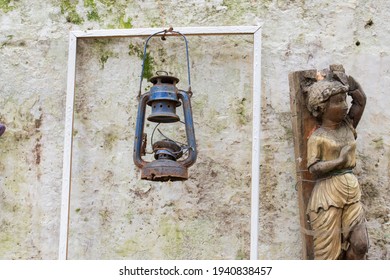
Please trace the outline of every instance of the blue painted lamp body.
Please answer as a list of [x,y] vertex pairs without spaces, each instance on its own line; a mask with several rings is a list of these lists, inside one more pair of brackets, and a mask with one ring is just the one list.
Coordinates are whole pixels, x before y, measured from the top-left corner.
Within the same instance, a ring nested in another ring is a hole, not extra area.
[[[141,179],[156,181],[180,181],[188,179],[188,168],[195,163],[197,155],[194,127],[190,100],[190,96],[187,91],[180,90],[176,87],[176,83],[180,81],[176,77],[170,76],[157,76],[150,79],[153,84],[151,91],[141,95],[138,108],[133,157],[134,162],[141,170]],[[183,154],[183,147],[181,147],[175,142],[169,139],[165,139],[152,144],[155,160],[150,162],[144,161],[141,157],[145,154],[144,150],[146,145],[146,141],[144,136],[145,114],[147,104],[151,109],[151,113],[147,118],[148,121],[158,123],[172,123],[180,121],[179,117],[176,113],[176,109],[183,104],[184,121],[186,129],[187,145],[185,144],[187,157],[181,161],[180,159]]]

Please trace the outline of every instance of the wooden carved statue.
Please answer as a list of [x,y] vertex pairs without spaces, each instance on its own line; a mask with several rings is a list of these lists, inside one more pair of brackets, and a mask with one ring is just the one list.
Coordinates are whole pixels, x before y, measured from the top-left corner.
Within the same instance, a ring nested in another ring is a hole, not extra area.
[[[368,238],[363,207],[360,201],[361,191],[358,181],[352,170],[356,164],[356,129],[365,108],[366,98],[361,86],[350,76],[346,75],[341,65],[331,65],[329,69],[309,75],[301,75],[301,89],[307,109],[316,122],[315,126],[307,134],[306,141],[306,168],[311,175],[314,184],[310,194],[305,204],[305,213],[308,220],[310,232],[313,250],[312,255],[313,259],[365,259],[368,246]],[[352,104],[349,109],[347,102],[347,94],[352,98]]]

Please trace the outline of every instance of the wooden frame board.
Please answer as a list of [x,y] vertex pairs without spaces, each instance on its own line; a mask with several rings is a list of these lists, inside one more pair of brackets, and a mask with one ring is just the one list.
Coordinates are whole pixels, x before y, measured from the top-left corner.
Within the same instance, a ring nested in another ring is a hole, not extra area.
[[313,244],[313,240],[310,226],[306,212],[307,205],[312,191],[314,187],[314,176],[307,171],[307,142],[308,138],[315,128],[317,124],[315,118],[311,115],[306,106],[305,96],[303,93],[302,86],[307,78],[315,78],[317,70],[307,70],[305,71],[300,71],[289,73],[290,99],[290,104],[292,116],[292,124],[294,140],[297,185],[301,232],[302,233],[303,251],[303,259],[314,259]]
[[[161,28],[140,28],[136,29],[91,30],[81,31],[70,31],[69,38],[68,69],[66,102],[64,146],[63,163],[62,186],[61,213],[59,247],[59,259],[67,259],[68,255],[68,242],[70,215],[71,181],[72,175],[72,162],[74,111],[76,67],[77,41],[84,38],[95,38],[146,37],[164,29]],[[251,230],[250,259],[258,259],[258,232],[259,210],[259,192],[260,170],[260,130],[261,92],[261,26],[220,26],[216,27],[182,27],[173,29],[187,36],[210,36],[249,35],[253,37],[253,86],[252,90],[253,96],[252,108],[253,112],[252,145],[252,167],[251,190]]]

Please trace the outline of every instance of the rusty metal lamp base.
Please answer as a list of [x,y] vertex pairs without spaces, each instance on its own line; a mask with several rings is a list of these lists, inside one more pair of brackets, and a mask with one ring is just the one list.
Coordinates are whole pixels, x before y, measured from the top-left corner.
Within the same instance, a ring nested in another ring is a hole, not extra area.
[[155,181],[182,181],[188,179],[188,169],[178,162],[171,160],[163,159],[159,159],[146,164],[141,171],[141,179]]

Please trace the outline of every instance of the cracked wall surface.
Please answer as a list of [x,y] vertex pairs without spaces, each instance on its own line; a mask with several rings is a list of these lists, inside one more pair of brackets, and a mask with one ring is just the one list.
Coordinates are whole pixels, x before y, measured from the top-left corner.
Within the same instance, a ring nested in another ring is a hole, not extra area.
[[[389,28],[386,11],[390,9],[389,1],[285,1],[185,0],[165,1],[57,0],[43,1],[8,0],[0,2],[0,120],[8,128],[0,140],[0,259],[56,259],[58,254],[67,61],[69,30],[194,26],[249,25],[262,24],[262,81],[259,243],[259,258],[264,259],[301,259],[302,249],[297,200],[294,151],[290,114],[288,72],[326,67],[330,64],[341,63],[348,73],[359,81],[367,95],[367,106],[358,130],[358,161],[355,171],[361,184],[366,208],[370,241],[368,259],[390,259],[390,173],[390,128],[386,125],[390,118],[388,89],[390,85]],[[197,163],[189,169],[190,179],[186,182],[152,183],[139,180],[140,174],[132,162],[132,154],[141,58],[144,41],[139,38],[125,39],[85,39],[78,42],[72,189],[70,217],[69,259],[249,259],[252,107],[252,38],[245,36],[221,37],[189,37],[193,96],[192,103],[199,154]],[[170,38],[165,41],[151,39],[146,74],[152,75],[158,70],[165,70],[181,79],[178,87],[186,89],[187,84],[184,49],[181,41]],[[170,136],[183,141],[183,125],[171,128],[164,127]],[[146,129],[150,138],[154,125],[149,123]],[[149,86],[145,78],[143,91]]]

